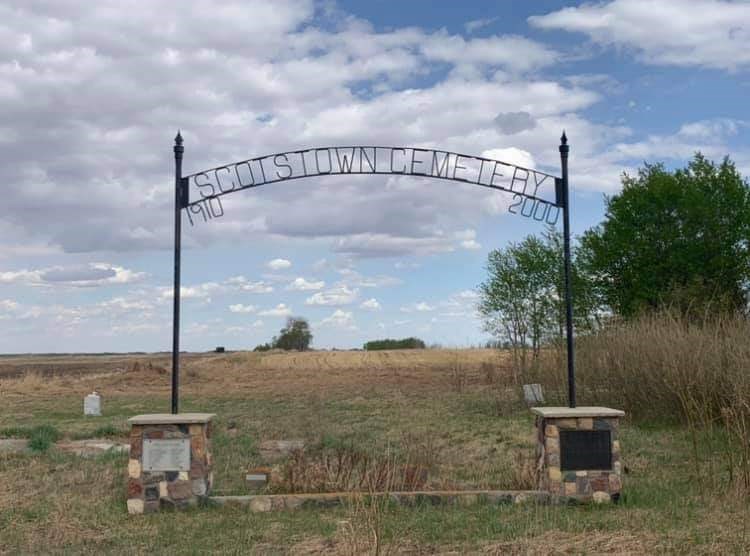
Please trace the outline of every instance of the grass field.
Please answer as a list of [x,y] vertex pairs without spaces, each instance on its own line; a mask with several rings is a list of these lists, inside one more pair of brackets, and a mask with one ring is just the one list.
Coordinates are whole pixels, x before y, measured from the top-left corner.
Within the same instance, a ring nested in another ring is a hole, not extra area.
[[[200,554],[205,553],[330,554],[390,553],[569,554],[649,554],[653,553],[744,554],[750,552],[749,512],[741,497],[715,489],[696,473],[692,439],[687,430],[671,425],[634,425],[626,419],[621,436],[626,471],[623,501],[613,506],[396,507],[355,504],[335,509],[258,514],[231,508],[198,508],[187,512],[129,517],[125,511],[126,456],[114,454],[85,459],[52,450],[32,455],[0,455],[0,554],[70,553],[129,553]],[[528,488],[534,422],[512,387],[504,354],[489,350],[418,350],[383,352],[352,352],[187,354],[183,357],[182,410],[217,413],[214,443],[215,494],[244,494],[244,469],[263,462],[257,447],[265,439],[302,439],[321,453],[333,446],[418,459],[429,467],[427,489]],[[63,438],[127,437],[126,419],[139,413],[169,412],[169,359],[168,355],[90,356],[0,356],[0,437],[26,435],[34,427],[51,424]],[[82,417],[82,398],[95,388],[103,395],[103,417]],[[719,477],[724,471],[709,438],[699,443],[700,460]]]

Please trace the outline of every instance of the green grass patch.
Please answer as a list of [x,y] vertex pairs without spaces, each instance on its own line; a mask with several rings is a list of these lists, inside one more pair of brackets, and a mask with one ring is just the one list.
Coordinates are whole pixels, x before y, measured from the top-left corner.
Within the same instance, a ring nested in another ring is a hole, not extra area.
[[60,432],[54,427],[45,423],[45,425],[40,425],[31,429],[29,437],[29,448],[35,452],[45,452],[56,442],[60,439]]
[[40,453],[45,452],[56,442],[61,438],[61,434],[57,428],[48,424],[42,424],[37,426],[29,427],[13,426],[0,429],[0,437],[19,438],[25,438],[29,440],[29,446],[32,451]]
[[129,434],[128,429],[122,428],[110,423],[105,425],[100,426],[92,430],[77,430],[71,434],[71,438],[78,440],[96,438],[121,438],[126,436]]
[[31,427],[15,426],[11,426],[0,429],[0,437],[7,438],[29,438]]

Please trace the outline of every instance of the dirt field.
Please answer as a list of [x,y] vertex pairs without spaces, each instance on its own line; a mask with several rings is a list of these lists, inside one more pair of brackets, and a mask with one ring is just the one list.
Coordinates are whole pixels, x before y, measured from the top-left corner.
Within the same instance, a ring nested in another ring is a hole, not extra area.
[[[264,353],[237,352],[197,354],[187,353],[181,355],[185,391],[224,392],[227,383],[236,384],[240,389],[273,388],[294,386],[322,388],[349,383],[359,385],[371,383],[384,384],[400,384],[416,381],[427,385],[441,383],[447,374],[459,366],[474,379],[483,364],[503,367],[505,355],[489,349],[466,350],[428,350],[358,351],[268,352]],[[171,367],[171,354],[87,355],[24,355],[0,356],[0,378],[17,378],[27,374],[54,379],[43,383],[58,387],[65,386],[76,390],[88,384],[99,383],[102,390],[110,386],[119,389],[129,384],[137,388],[144,379],[153,387],[168,386],[169,379],[160,380]]]
[[[692,479],[689,432],[677,428],[637,427],[625,421],[621,434],[627,476],[623,501],[615,507],[549,507],[381,508],[376,511],[358,506],[277,514],[253,514],[230,508],[212,508],[131,518],[125,513],[126,456],[114,454],[85,459],[51,449],[43,453],[0,456],[0,554],[74,553],[187,553],[330,554],[395,553],[547,554],[552,553],[748,553],[747,508],[739,499],[714,497]],[[504,353],[479,349],[351,352],[184,354],[182,367],[181,410],[217,413],[214,447],[215,494],[247,494],[244,476],[247,467],[266,463],[258,445],[265,440],[300,439],[314,450],[297,472],[313,466],[329,450],[360,450],[379,457],[385,454],[419,462],[429,468],[425,489],[528,488],[533,486],[533,419],[519,399]],[[52,426],[64,440],[104,437],[123,441],[127,434],[127,418],[140,413],[169,412],[170,362],[169,354],[135,355],[0,356],[0,437],[25,437],[41,426]],[[103,417],[83,418],[82,398],[95,388],[103,397]],[[331,485],[304,482],[279,488],[325,490]]]

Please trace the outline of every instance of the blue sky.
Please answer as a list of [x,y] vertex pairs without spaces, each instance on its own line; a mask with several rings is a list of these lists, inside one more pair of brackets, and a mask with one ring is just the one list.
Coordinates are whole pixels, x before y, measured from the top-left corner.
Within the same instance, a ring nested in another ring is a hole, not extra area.
[[[329,145],[383,144],[447,149],[558,173],[560,132],[566,128],[571,146],[572,227],[576,235],[602,220],[604,195],[618,192],[622,172],[634,172],[644,161],[682,167],[698,149],[715,160],[729,154],[744,175],[750,175],[750,139],[746,103],[750,87],[750,4],[710,0],[683,1],[526,2],[330,1],[218,2],[183,0],[178,11],[143,1],[124,11],[117,2],[9,2],[0,7],[0,135],[5,209],[0,215],[0,352],[154,351],[171,349],[172,138],[179,127],[185,138],[185,173],[271,153]],[[190,350],[251,348],[276,334],[288,315],[303,316],[311,321],[315,347],[357,347],[369,339],[416,335],[431,343],[462,347],[487,341],[474,311],[476,286],[483,280],[487,252],[544,230],[538,223],[508,213],[509,195],[473,186],[410,176],[322,176],[233,193],[224,197],[225,217],[192,228],[184,221],[182,346]]]

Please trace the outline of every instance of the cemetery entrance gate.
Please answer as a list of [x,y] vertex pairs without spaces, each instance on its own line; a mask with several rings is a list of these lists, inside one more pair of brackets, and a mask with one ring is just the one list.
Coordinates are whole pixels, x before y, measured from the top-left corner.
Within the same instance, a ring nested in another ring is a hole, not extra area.
[[576,408],[571,279],[568,162],[569,145],[564,131],[559,145],[561,177],[536,170],[484,157],[467,155],[443,150],[412,147],[378,146],[347,146],[314,148],[284,152],[261,156],[183,176],[182,167],[184,149],[182,136],[178,131],[174,146],[175,167],[173,325],[171,410],[173,414],[179,413],[181,253],[182,213],[184,209],[191,226],[224,216],[222,197],[230,193],[265,185],[309,177],[372,174],[405,175],[467,183],[512,194],[509,211],[553,226],[563,214],[564,286],[566,317],[567,365],[569,408]]

